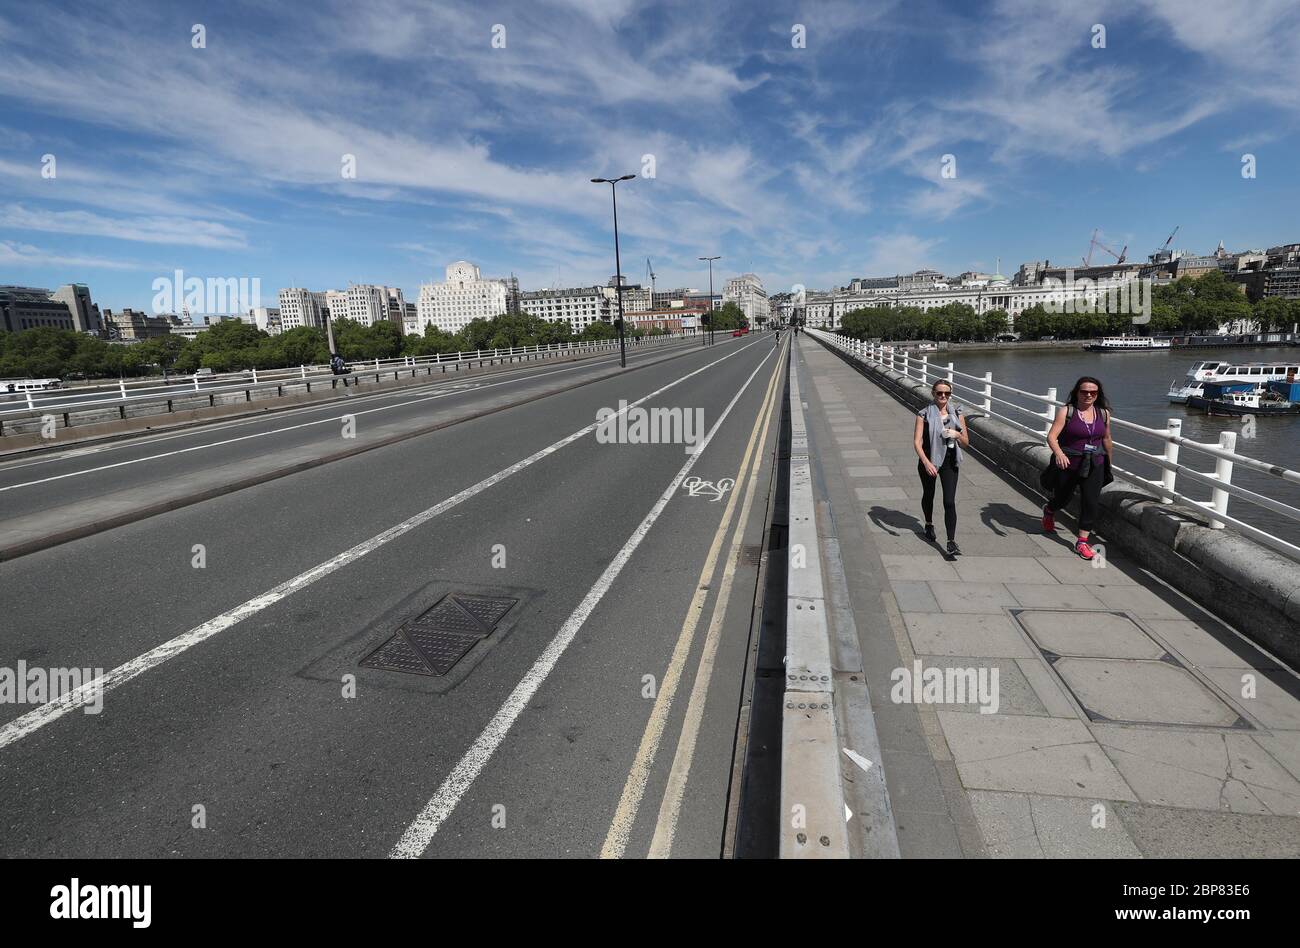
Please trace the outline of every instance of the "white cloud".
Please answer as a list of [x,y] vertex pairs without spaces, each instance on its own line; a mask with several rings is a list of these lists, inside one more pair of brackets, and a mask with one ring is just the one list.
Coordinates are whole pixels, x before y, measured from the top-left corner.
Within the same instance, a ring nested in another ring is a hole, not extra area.
[[867,254],[860,267],[860,271],[851,275],[864,277],[885,276],[911,272],[928,267],[938,268],[934,259],[937,248],[944,242],[938,238],[926,238],[906,233],[873,236],[867,240]]
[[0,239],[0,265],[19,267],[46,267],[51,266],[122,270],[145,269],[149,268],[135,262],[93,257],[71,256],[46,250],[30,245]]
[[220,223],[187,218],[161,217],[110,218],[87,211],[32,211],[20,204],[0,208],[0,225],[16,229],[105,237],[129,241],[192,246],[216,249],[241,249],[247,246],[244,235]]

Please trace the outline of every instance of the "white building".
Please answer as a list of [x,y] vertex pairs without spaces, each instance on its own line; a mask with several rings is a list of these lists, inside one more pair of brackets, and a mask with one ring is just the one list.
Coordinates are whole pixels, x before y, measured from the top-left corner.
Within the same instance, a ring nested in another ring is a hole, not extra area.
[[505,280],[482,278],[478,267],[466,261],[459,261],[446,268],[446,280],[441,283],[422,284],[417,305],[418,331],[422,332],[430,323],[445,332],[456,333],[478,317],[488,319],[507,312],[507,285]]
[[348,310],[348,301],[347,290],[325,290],[321,295],[324,300],[325,313],[321,316],[323,318],[326,312],[331,320],[347,318]]
[[281,314],[279,308],[265,307],[257,307],[250,310],[244,320],[254,325],[259,329],[273,335],[279,334],[282,330]]
[[758,325],[766,322],[769,317],[769,307],[767,294],[760,279],[754,273],[747,273],[728,280],[723,295],[723,303],[735,302],[743,312],[750,325]]
[[323,312],[328,306],[326,293],[312,291],[302,288],[280,289],[278,296],[282,330],[286,331],[300,327],[324,328]]
[[[638,285],[628,285],[627,277],[623,277],[622,306],[625,315],[651,311],[653,307],[652,293],[649,289]],[[617,318],[619,310],[617,287],[617,277],[611,276],[607,284],[603,289],[607,302],[607,318],[613,320]]]
[[998,272],[985,279],[978,279],[965,286],[921,286],[922,281],[914,281],[912,290],[900,289],[890,293],[809,292],[805,309],[806,324],[810,327],[840,328],[844,315],[854,310],[874,306],[913,307],[926,311],[956,303],[970,305],[979,316],[998,309],[1006,310],[1012,322],[1023,311],[1036,305],[1063,307],[1068,300],[1087,300],[1104,309],[1108,292],[1132,281],[1126,273],[1107,279],[1080,281],[1069,286],[1035,285],[1016,285]]
[[[554,322],[567,322],[574,332],[580,332],[592,323],[603,318],[608,318],[610,302],[605,290],[613,291],[612,287],[591,286],[574,288],[530,291],[521,294],[520,307],[523,312]],[[617,315],[617,307],[615,302],[613,312]]]
[[336,319],[342,316],[367,327],[387,320],[388,297],[384,287],[367,284],[353,284],[344,292],[345,308],[342,313],[336,313],[333,305],[330,306],[331,315]]

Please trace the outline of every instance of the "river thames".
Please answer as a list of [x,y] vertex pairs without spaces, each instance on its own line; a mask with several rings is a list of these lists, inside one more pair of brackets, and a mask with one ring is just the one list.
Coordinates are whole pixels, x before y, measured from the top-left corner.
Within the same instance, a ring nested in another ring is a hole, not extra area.
[[[1300,365],[1300,347],[1200,349],[1177,349],[1155,352],[1098,353],[1080,347],[1029,348],[1018,351],[1013,343],[996,350],[955,350],[928,354],[932,362],[944,365],[951,359],[955,370],[979,376],[991,370],[994,381],[1043,395],[1054,385],[1062,402],[1079,375],[1099,377],[1116,417],[1136,424],[1164,428],[1173,417],[1182,420],[1182,436],[1204,443],[1216,444],[1222,431],[1237,431],[1236,453],[1294,470],[1300,469],[1300,416],[1256,416],[1254,439],[1244,437],[1243,418],[1207,414],[1169,401],[1166,395],[1174,379],[1181,383],[1192,364],[1201,361],[1241,362]],[[1295,544],[1300,544],[1300,523],[1233,496],[1228,505],[1229,514]],[[1233,473],[1233,483],[1300,508],[1300,487],[1237,466]],[[1112,436],[1119,442],[1150,453],[1158,451],[1160,442],[1117,426]],[[1140,475],[1155,478],[1159,469],[1118,448],[1114,454],[1117,465]],[[1213,472],[1214,459],[1183,448],[1179,460],[1197,470]],[[1199,500],[1209,500],[1210,488],[1180,477],[1177,488]],[[963,385],[983,385],[958,377],[957,394],[962,405],[981,404],[982,398]],[[994,408],[1028,425],[1030,419],[995,403]]]

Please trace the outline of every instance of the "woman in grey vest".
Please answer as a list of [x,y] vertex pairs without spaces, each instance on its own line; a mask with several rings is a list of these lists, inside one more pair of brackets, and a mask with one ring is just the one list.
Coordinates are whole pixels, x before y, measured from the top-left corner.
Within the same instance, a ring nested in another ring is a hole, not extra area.
[[959,466],[963,458],[961,446],[969,446],[969,436],[960,407],[951,403],[952,389],[950,382],[941,379],[932,386],[933,403],[917,413],[914,436],[914,448],[919,458],[918,471],[923,487],[922,508],[925,520],[925,535],[930,542],[936,542],[936,533],[933,523],[933,512],[936,483],[942,484],[948,556],[960,555],[960,551],[955,541],[957,519],[956,508],[956,494]]

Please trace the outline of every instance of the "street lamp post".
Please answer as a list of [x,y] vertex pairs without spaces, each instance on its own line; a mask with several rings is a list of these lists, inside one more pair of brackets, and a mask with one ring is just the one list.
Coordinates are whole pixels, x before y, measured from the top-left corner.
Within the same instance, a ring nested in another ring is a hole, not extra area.
[[616,179],[593,178],[591,183],[609,183],[611,187],[611,193],[613,201],[613,210],[614,232],[616,259],[616,293],[618,305],[620,356],[620,366],[626,368],[624,326],[624,319],[622,297],[621,267],[619,251],[617,216],[616,183],[634,179],[636,175],[630,174]]
[[[712,262],[722,257],[718,256],[702,256],[697,259],[708,261],[709,267],[709,295],[708,302],[709,324],[709,344],[713,343],[714,323],[712,298],[713,296],[713,287]],[[706,343],[702,339],[702,345]]]

